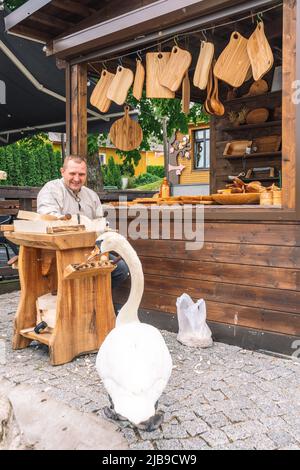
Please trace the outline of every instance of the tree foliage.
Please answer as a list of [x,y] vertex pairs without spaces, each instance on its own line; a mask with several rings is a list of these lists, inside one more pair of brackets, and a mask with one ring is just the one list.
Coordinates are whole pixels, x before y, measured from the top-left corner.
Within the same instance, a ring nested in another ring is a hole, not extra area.
[[4,5],[12,11],[24,4],[27,0],[4,0]]
[[6,171],[8,176],[7,180],[0,180],[1,185],[26,186],[41,186],[49,181],[60,177],[60,169],[62,165],[61,155],[59,151],[54,151],[52,145],[47,141],[43,135],[39,135],[32,137],[28,137],[16,143],[0,148],[0,169]]

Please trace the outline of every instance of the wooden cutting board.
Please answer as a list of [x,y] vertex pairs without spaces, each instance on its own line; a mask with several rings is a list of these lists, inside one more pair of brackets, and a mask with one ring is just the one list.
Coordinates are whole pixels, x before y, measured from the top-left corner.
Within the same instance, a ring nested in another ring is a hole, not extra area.
[[133,89],[133,95],[138,101],[141,99],[142,95],[145,77],[145,70],[143,65],[142,64],[141,60],[138,59],[136,65],[136,69],[134,82]]
[[134,78],[134,74],[130,69],[119,66],[115,75],[108,89],[107,94],[107,98],[113,101],[119,105],[123,105],[125,103],[128,93],[129,89],[133,82]]
[[161,72],[160,79],[160,84],[174,92],[178,90],[182,83],[183,79],[191,64],[192,56],[189,51],[184,50],[178,47],[179,46],[174,46],[171,53],[170,57],[166,65]]
[[190,110],[190,83],[189,76],[188,72],[186,72],[182,84],[182,112],[187,115],[189,114]]
[[107,98],[107,93],[109,86],[110,86],[115,75],[111,73],[104,69],[101,74],[100,78],[95,87],[91,96],[90,101],[91,105],[95,107],[104,113],[108,111],[111,104],[111,100]]
[[270,71],[273,66],[274,62],[274,58],[273,53],[267,38],[266,37],[264,29],[264,24],[261,20],[258,24],[254,32],[248,40],[247,49],[248,54],[252,67],[253,76],[255,81],[260,80],[264,75]]
[[193,82],[194,86],[200,88],[201,90],[205,90],[207,88],[208,78],[214,55],[214,44],[212,43],[202,41],[199,55],[194,75]]
[[124,110],[124,117],[116,121],[112,126],[110,130],[110,139],[117,149],[124,151],[130,151],[135,149],[139,147],[141,143],[143,138],[143,134],[142,129],[138,122],[131,119],[129,115],[129,107],[125,105]]
[[249,68],[251,65],[247,50],[248,40],[239,33],[237,32],[233,32],[229,43],[219,57],[214,68],[214,73],[217,78],[227,83],[233,87],[236,88],[240,87],[246,79],[249,72]]
[[161,85],[159,80],[162,71],[166,65],[170,57],[170,52],[158,52],[154,53],[147,53],[146,58],[146,94],[147,98],[175,98],[175,93],[165,87]]

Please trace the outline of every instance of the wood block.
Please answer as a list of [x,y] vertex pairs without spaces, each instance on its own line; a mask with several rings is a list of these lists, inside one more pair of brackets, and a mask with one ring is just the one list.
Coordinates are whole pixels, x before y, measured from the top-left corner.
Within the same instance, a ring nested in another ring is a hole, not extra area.
[[68,226],[51,226],[46,228],[46,233],[49,234],[59,233],[70,232],[81,232],[86,230],[86,227],[83,225],[70,225]]

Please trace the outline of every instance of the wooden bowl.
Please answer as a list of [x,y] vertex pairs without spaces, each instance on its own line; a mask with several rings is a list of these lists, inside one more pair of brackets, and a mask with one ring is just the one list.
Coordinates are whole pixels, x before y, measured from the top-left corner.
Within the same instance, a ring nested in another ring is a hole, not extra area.
[[269,117],[269,110],[265,108],[258,108],[249,112],[246,117],[246,123],[249,124],[257,124],[262,123],[267,121]]

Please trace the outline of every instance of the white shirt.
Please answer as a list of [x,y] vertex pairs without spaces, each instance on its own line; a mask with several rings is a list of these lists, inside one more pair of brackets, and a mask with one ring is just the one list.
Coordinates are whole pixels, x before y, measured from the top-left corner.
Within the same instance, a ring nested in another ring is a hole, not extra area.
[[63,177],[46,183],[39,193],[37,199],[37,212],[40,214],[51,214],[57,216],[69,214],[74,215],[79,214],[84,215],[90,219],[95,219],[103,216],[102,206],[98,195],[92,190],[83,185],[80,191],[76,194],[64,184]]

